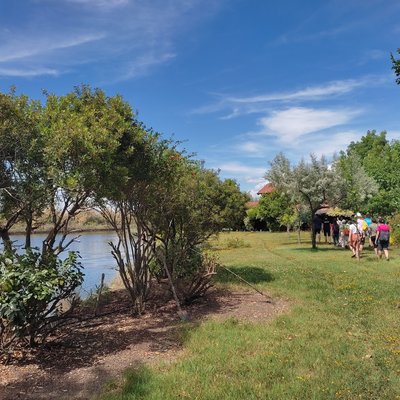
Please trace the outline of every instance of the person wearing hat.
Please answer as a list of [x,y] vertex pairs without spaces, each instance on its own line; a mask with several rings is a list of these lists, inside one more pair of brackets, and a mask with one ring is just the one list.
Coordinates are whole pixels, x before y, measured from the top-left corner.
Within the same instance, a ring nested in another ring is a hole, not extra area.
[[360,257],[360,250],[361,234],[359,230],[357,222],[352,219],[349,222],[349,247],[352,252],[352,258],[356,257],[359,261]]
[[365,238],[367,229],[368,229],[368,225],[365,221],[361,213],[357,211],[356,215],[357,219],[357,223],[358,231],[360,235],[360,248],[359,250],[361,255],[365,242]]

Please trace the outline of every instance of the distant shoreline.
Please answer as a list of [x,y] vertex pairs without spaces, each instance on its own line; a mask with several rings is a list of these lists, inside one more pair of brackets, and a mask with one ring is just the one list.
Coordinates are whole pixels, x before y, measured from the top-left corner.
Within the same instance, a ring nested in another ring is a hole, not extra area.
[[[71,231],[69,231],[69,234],[80,233],[87,233],[100,232],[115,231],[111,228],[103,227],[98,227],[94,228],[79,228],[71,229]],[[32,232],[32,235],[36,235],[45,234],[50,232],[50,229],[39,229]],[[12,236],[13,235],[24,235],[26,232],[23,230],[16,229],[18,230],[12,230],[8,233]]]

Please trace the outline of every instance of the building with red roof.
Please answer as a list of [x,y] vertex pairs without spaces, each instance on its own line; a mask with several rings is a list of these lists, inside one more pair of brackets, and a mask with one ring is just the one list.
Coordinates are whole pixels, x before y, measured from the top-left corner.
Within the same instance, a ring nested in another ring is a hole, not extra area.
[[274,185],[273,187],[272,183],[268,183],[262,187],[257,193],[258,195],[269,194],[274,192],[275,190]]

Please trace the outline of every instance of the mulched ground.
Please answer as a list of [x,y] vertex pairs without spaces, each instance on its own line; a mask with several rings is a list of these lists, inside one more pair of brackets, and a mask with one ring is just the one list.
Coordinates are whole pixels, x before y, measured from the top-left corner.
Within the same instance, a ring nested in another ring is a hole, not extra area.
[[[16,352],[15,356],[8,365],[0,365],[0,400],[67,399],[90,399],[109,380],[116,377],[125,369],[163,360],[172,362],[183,351],[179,337],[180,320],[176,312],[176,306],[172,301],[162,304],[150,303],[149,310],[143,317],[136,318],[129,314],[129,301],[123,291],[121,292],[112,292],[110,301],[102,308],[101,313],[105,315],[82,322],[69,324],[61,329],[57,334],[50,338],[44,347],[23,354]],[[288,310],[288,302],[280,299],[270,303],[266,297],[254,292],[242,292],[213,289],[206,298],[186,308],[191,322],[199,322],[206,318],[222,318],[235,317],[242,320],[255,321],[268,320]]]

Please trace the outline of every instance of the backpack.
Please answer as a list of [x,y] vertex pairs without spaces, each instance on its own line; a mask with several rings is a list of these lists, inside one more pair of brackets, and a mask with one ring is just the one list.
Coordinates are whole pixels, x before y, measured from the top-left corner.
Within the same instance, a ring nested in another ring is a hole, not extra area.
[[386,241],[390,240],[389,239],[389,231],[380,231],[379,236],[379,240]]
[[365,232],[368,230],[368,225],[366,221],[364,219],[362,222],[362,231]]

